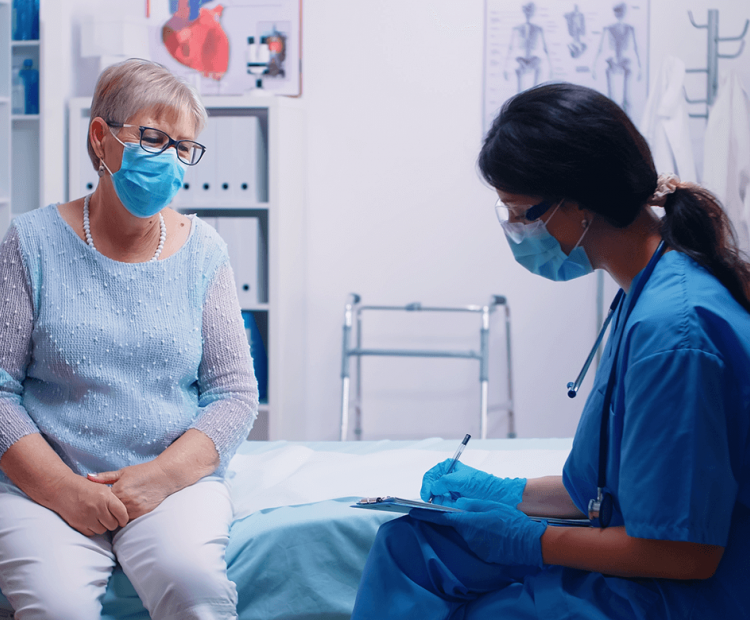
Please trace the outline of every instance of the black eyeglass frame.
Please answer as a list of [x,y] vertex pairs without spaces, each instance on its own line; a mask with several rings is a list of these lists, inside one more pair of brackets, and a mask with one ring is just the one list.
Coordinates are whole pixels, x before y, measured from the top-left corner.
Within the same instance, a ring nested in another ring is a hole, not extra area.
[[[137,126],[130,124],[121,123],[110,121],[105,121],[108,126],[118,128],[137,128],[140,130],[139,143],[140,147],[145,151],[152,154],[159,154],[165,151],[174,145],[179,160],[187,165],[192,166],[197,164],[202,158],[206,150],[205,146],[192,140],[175,140],[165,132],[159,129],[147,126]],[[157,151],[151,148],[146,148],[143,143],[143,135],[145,130],[149,130],[158,132],[164,135],[168,140],[167,145]],[[188,162],[181,158],[179,148],[180,144],[192,145],[200,149],[197,160],[193,162]]]

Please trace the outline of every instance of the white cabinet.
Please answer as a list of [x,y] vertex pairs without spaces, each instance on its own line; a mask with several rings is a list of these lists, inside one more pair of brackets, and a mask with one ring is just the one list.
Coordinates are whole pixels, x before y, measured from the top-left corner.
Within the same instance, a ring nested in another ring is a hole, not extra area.
[[[209,113],[209,124],[197,140],[208,148],[197,166],[189,168],[184,183],[172,206],[184,213],[196,213],[215,227],[228,243],[243,310],[250,312],[267,352],[267,402],[262,405],[251,439],[302,439],[301,420],[305,405],[305,260],[305,121],[302,100],[268,96],[245,96],[241,97],[205,97],[204,103]],[[69,106],[69,200],[93,191],[98,179],[86,152],[86,137],[89,119],[90,99],[71,99]]]
[[[12,89],[13,73],[21,67],[26,59],[32,60],[33,67],[41,72],[40,64],[41,56],[40,41],[13,41],[11,36],[12,18],[12,0],[0,0],[0,236],[4,236],[13,215],[25,212],[40,206],[41,168],[41,114],[14,114],[12,108]],[[40,110],[41,106],[41,82],[40,78]]]
[[0,237],[4,236],[6,230],[10,222],[11,173],[10,168],[11,138],[11,26],[12,8],[9,0],[0,0]]

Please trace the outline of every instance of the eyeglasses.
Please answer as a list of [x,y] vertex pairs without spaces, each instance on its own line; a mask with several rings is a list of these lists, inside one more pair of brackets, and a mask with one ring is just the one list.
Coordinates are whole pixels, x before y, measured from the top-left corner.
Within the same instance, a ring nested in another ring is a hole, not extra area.
[[196,142],[189,140],[174,140],[166,133],[158,129],[145,126],[137,126],[129,124],[119,123],[107,121],[107,126],[119,128],[138,128],[140,131],[140,145],[143,150],[153,154],[159,154],[174,145],[179,159],[187,165],[196,165],[200,160],[205,152],[206,148],[202,145]]
[[529,222],[533,222],[539,219],[545,213],[554,206],[551,202],[545,200],[535,205],[529,207],[524,210],[521,208],[513,208],[508,206],[499,198],[495,204],[495,210],[498,220],[502,223],[508,221],[512,216],[514,220],[519,220]]

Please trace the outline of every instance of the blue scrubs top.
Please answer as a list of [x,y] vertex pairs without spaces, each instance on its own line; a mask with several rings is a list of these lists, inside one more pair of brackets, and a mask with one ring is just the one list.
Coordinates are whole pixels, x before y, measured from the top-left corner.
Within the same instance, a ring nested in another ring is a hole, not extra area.
[[[650,539],[688,541],[726,547],[716,574],[708,580],[694,581],[605,579],[632,602],[637,602],[647,618],[746,618],[750,605],[748,585],[750,549],[750,315],[734,300],[726,288],[705,269],[683,254],[672,250],[662,256],[625,325],[618,321],[630,299],[626,297],[613,321],[612,332],[577,429],[572,450],[564,468],[563,481],[577,507],[586,514],[588,501],[596,495],[600,422],[605,391],[617,339],[622,335],[617,370],[617,381],[610,409],[607,489],[615,499],[612,526],[624,525],[629,536]],[[594,586],[591,573],[559,571],[561,591],[574,593]],[[595,612],[582,617],[600,617]]]

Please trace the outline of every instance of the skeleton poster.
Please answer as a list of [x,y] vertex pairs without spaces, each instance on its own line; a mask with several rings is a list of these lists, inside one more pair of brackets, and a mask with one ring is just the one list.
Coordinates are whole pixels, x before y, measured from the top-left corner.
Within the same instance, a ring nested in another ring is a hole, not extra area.
[[544,82],[570,82],[594,88],[619,104],[637,125],[640,121],[647,95],[648,83],[648,39],[649,11],[648,0],[621,2],[614,0],[542,0],[525,2],[521,0],[485,0],[484,117],[485,132],[506,100],[519,92]]

